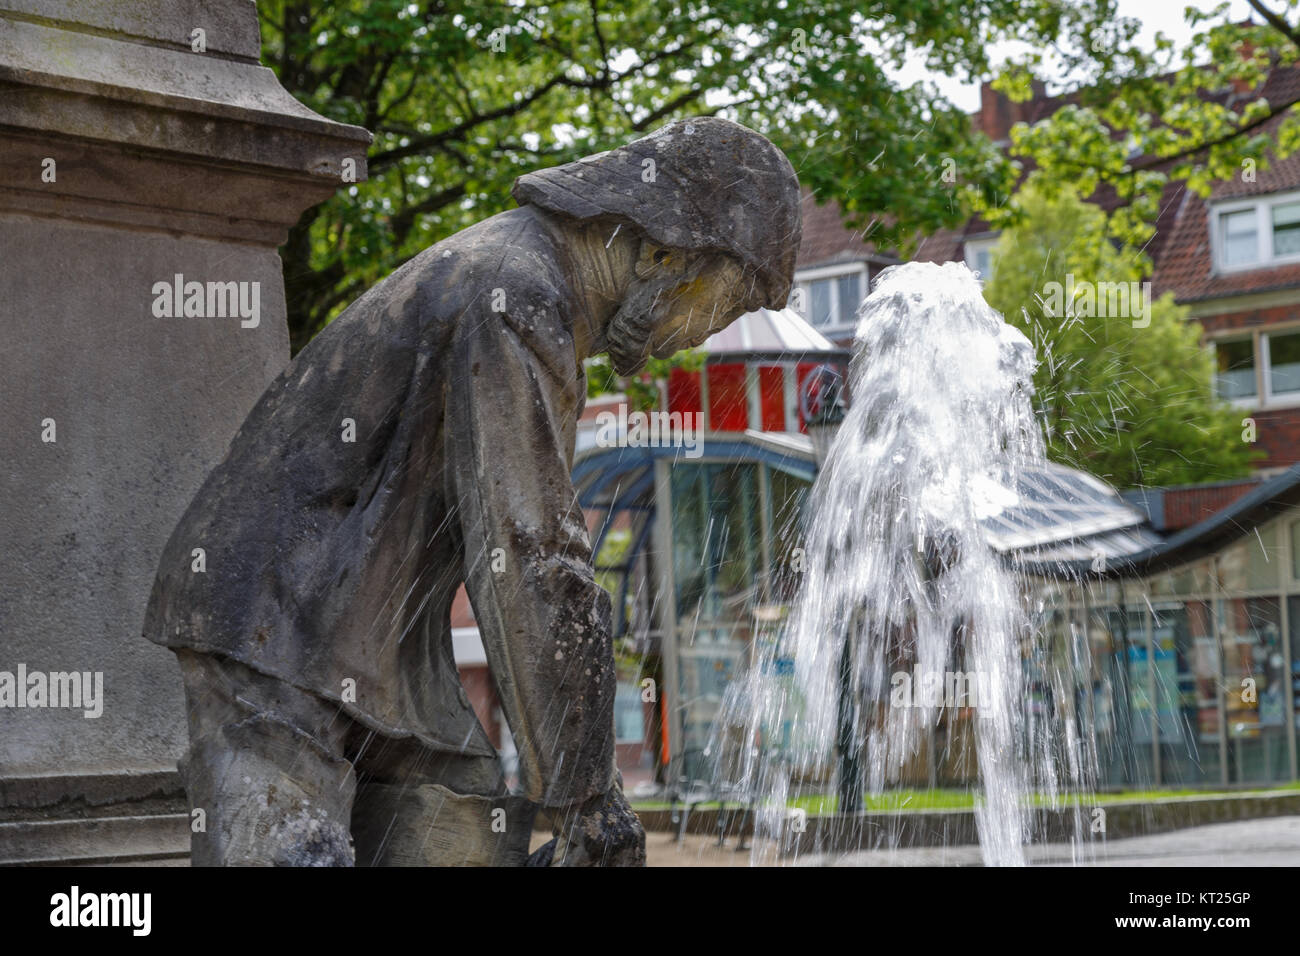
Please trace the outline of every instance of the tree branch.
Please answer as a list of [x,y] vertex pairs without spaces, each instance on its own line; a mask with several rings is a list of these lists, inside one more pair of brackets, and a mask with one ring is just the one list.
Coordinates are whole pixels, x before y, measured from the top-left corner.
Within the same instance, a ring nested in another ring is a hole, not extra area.
[[1276,30],[1284,35],[1296,45],[1300,45],[1300,34],[1278,14],[1264,7],[1261,0],[1248,0],[1249,5],[1255,10]]
[[392,217],[390,224],[396,240],[393,246],[400,246],[407,238],[419,216],[434,212],[464,197],[467,184],[463,182],[430,195],[415,204],[408,206]]
[[406,145],[376,153],[370,158],[369,167],[372,171],[382,169],[396,161],[431,150],[444,143],[461,139],[471,130],[483,123],[517,114],[532,105],[556,87],[565,83],[565,77],[559,73],[531,93],[517,101],[484,113],[472,115],[465,120],[432,135],[415,138]]
[[639,121],[632,125],[632,131],[639,132],[645,130],[649,125],[670,114],[700,96],[704,91],[699,88],[693,88],[686,91],[652,111]]
[[598,14],[598,0],[589,0],[592,28],[600,53],[601,75],[607,84],[609,80],[609,57],[607,45],[600,29]]
[[1296,97],[1277,107],[1271,107],[1267,114],[1245,125],[1204,142],[1185,147],[1172,154],[1165,156],[1152,156],[1148,162],[1132,164],[1130,172],[1145,171],[1161,165],[1192,157],[1218,146],[1228,143],[1261,127],[1289,110],[1300,102],[1300,97]]

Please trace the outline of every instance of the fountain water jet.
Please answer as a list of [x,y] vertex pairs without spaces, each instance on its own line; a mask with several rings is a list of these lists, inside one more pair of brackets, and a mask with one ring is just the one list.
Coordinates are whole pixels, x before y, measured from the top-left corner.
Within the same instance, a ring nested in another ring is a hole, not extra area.
[[[1021,581],[988,544],[980,521],[1017,503],[1017,473],[1044,461],[1042,432],[1031,405],[1035,356],[1030,342],[984,302],[976,276],[963,264],[912,263],[887,269],[860,308],[849,381],[852,404],[814,488],[803,534],[806,560],[797,600],[779,644],[759,650],[757,665],[733,688],[714,733],[741,725],[745,741],[767,741],[744,752],[742,774],[760,795],[759,832],[778,833],[787,822],[785,807],[799,781],[823,775],[828,752],[849,752],[838,772],[852,774],[860,758],[866,787],[875,794],[898,782],[944,711],[973,706],[973,735],[983,795],[974,812],[986,864],[1023,865],[1025,844],[1032,836],[1030,797],[1055,805],[1062,789],[1086,784],[1082,761],[1066,759],[1063,782],[1050,726],[1027,707],[1021,654],[1035,632]],[[772,759],[772,740],[785,736],[782,759]],[[773,679],[793,662],[792,679]],[[842,781],[841,792],[860,792]]]

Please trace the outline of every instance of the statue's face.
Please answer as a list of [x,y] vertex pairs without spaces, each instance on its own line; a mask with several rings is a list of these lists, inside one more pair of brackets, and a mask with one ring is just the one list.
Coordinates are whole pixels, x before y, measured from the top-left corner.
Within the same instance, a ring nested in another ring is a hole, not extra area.
[[725,256],[713,256],[704,264],[695,277],[668,291],[656,307],[656,318],[649,342],[649,353],[657,358],[668,358],[679,350],[698,346],[712,335],[725,328],[746,311],[743,304],[749,291],[742,286],[743,274],[740,265],[732,258]]
[[635,374],[643,368],[648,357],[667,358],[679,350],[697,345],[730,323],[746,310],[743,304],[751,293],[738,262],[720,254],[691,262],[680,252],[643,242],[634,277],[619,308],[606,329],[606,346],[616,372],[621,375]]

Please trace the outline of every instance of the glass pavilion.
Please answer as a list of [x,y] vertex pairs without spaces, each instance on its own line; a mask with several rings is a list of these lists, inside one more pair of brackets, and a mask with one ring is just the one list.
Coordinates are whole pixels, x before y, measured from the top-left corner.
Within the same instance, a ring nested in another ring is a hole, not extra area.
[[[688,458],[680,447],[631,447],[622,442],[598,447],[596,428],[580,428],[573,471],[575,488],[592,527],[597,570],[614,597],[614,634],[643,666],[635,673],[624,667],[618,709],[633,726],[636,706],[647,695],[655,699],[645,715],[646,735],[669,779],[704,775],[709,730],[729,681],[752,660],[756,632],[775,625],[785,600],[779,570],[795,546],[800,506],[818,470],[798,400],[800,384],[820,365],[844,370],[849,356],[788,309],[748,313],[705,343],[706,362],[701,372],[676,371],[668,384],[665,407],[673,413],[701,413],[704,431],[700,457]],[[662,693],[640,694],[648,678]]]
[[[1096,744],[1097,786],[1102,789],[1258,785],[1297,779],[1297,683],[1300,679],[1300,467],[1245,487],[1245,492],[1194,523],[1169,531],[1152,511],[1086,474],[1050,464],[1018,479],[1019,504],[986,522],[989,543],[1026,574],[1026,594],[1042,625],[1020,650],[1030,697],[1023,704]],[[598,446],[594,428],[580,428],[573,473],[580,502],[590,518],[598,572],[614,596],[615,633],[627,651],[618,705],[619,739],[641,738],[665,781],[709,777],[705,748],[727,685],[754,660],[757,646],[780,631],[793,577],[782,573],[799,543],[799,516],[818,466],[798,401],[799,387],[819,364],[845,369],[849,356],[789,311],[750,313],[707,344],[704,371],[673,374],[665,407],[704,415],[703,456],[687,459],[677,447]],[[955,714],[942,723],[905,783],[935,786],[966,784],[974,773],[973,760],[952,758],[965,747],[967,715]]]

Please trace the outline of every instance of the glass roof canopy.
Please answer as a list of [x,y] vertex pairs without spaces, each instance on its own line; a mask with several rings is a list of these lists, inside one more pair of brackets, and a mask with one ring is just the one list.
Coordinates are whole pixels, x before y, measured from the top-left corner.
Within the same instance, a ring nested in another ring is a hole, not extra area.
[[[800,434],[764,432],[752,429],[742,433],[705,433],[700,458],[687,458],[682,448],[615,444],[612,448],[597,445],[597,430],[585,424],[578,430],[572,476],[579,507],[601,515],[593,529],[592,545],[598,571],[615,572],[620,578],[614,603],[614,637],[621,637],[629,626],[624,603],[630,589],[637,587],[631,579],[638,558],[650,546],[656,508],[655,467],[656,461],[751,462],[771,465],[811,482],[817,474],[810,439]],[[605,566],[598,560],[605,540],[621,515],[626,515],[630,541],[622,561],[614,566]]]
[[983,521],[990,545],[1000,552],[1031,552],[1035,560],[1080,560],[1093,557],[1099,552],[1108,557],[1135,553],[1160,540],[1160,536],[1146,527],[1147,515],[1124,500],[1114,489],[1088,474],[1054,463],[1023,470],[1017,477],[1014,487],[1020,502]]
[[[1037,561],[1076,561],[1095,558],[1099,553],[1109,558],[1137,553],[1163,540],[1147,524],[1147,516],[1103,482],[1087,474],[1061,465],[1049,463],[1019,472],[1015,485],[1018,503],[983,521],[990,546],[1002,553],[1016,552]],[[612,515],[620,511],[653,511],[654,504],[653,462],[659,458],[682,458],[682,449],[646,447],[597,448],[595,431],[586,427],[579,431],[575,456],[574,479],[580,505]],[[704,436],[703,457],[709,460],[764,460],[812,480],[816,473],[811,440],[803,434],[752,431]]]

